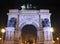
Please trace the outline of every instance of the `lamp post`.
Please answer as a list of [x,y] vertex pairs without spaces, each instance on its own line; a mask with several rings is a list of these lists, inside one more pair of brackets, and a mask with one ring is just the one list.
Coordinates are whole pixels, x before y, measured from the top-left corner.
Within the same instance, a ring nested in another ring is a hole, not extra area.
[[0,36],[0,41],[2,39]]
[[52,43],[55,44],[55,41],[53,39]]
[[52,37],[52,44],[53,44],[53,33],[54,31],[52,26],[50,30],[51,31]]
[[59,38],[57,36],[56,40],[57,38],[57,44],[59,44]]
[[50,31],[53,32],[54,32],[53,27],[51,27]]
[[1,40],[2,38],[0,36],[0,44],[1,44]]
[[2,37],[2,44],[3,44],[3,40],[5,31],[5,29],[1,29]]

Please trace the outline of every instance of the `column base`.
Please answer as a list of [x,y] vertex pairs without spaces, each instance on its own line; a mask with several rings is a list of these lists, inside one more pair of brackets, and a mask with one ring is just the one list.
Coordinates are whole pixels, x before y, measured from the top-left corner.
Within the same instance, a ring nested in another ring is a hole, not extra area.
[[44,44],[44,42],[38,42],[38,44]]
[[5,41],[4,44],[14,44],[14,41]]
[[44,44],[52,44],[52,41],[44,41]]

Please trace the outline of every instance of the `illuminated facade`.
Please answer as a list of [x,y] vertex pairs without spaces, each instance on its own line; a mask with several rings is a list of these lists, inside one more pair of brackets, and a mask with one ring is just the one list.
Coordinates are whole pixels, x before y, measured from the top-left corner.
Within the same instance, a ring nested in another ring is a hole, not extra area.
[[5,44],[52,44],[52,34],[50,30],[51,28],[51,23],[50,19],[51,13],[49,13],[49,10],[42,9],[40,10],[20,10],[16,9],[12,9],[8,11],[10,12],[6,14],[9,16],[8,17],[8,21],[6,29],[6,35],[5,40]]

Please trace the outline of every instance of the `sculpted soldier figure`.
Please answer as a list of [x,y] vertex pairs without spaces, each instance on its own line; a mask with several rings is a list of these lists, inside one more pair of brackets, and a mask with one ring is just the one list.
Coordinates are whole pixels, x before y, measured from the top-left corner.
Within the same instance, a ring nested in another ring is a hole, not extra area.
[[16,18],[11,18],[9,21],[7,26],[10,27],[15,27],[16,25]]

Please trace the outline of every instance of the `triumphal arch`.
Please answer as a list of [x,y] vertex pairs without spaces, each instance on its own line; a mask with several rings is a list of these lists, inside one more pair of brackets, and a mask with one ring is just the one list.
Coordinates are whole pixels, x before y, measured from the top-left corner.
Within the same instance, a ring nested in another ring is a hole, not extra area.
[[8,18],[6,30],[5,43],[6,44],[52,44],[52,34],[50,30],[51,28],[51,22],[50,18],[51,14],[48,9],[32,10],[22,10],[14,9],[10,9],[8,13],[7,12]]

